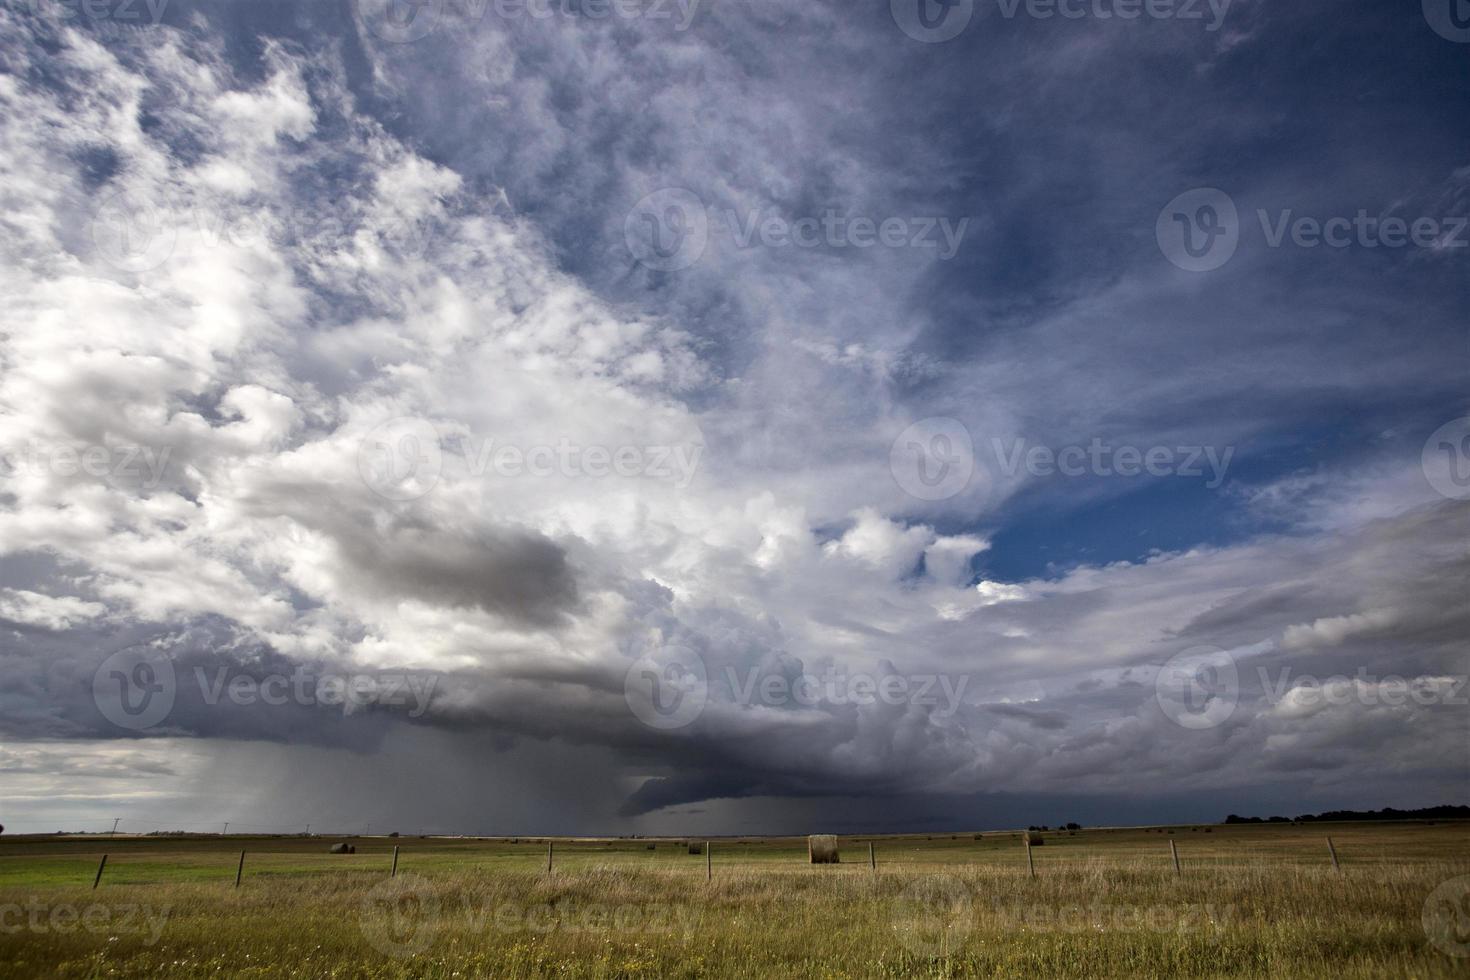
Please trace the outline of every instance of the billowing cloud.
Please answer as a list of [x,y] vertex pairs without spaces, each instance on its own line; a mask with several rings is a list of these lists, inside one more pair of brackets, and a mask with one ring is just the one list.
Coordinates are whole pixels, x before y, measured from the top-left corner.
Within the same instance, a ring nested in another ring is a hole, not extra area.
[[[25,9],[1,10],[0,149],[6,171],[0,339],[0,774],[41,822],[49,787],[84,783],[67,820],[121,805],[203,821],[246,811],[262,824],[362,812],[451,830],[487,811],[525,831],[652,826],[702,804],[735,826],[755,809],[857,797],[923,820],[939,800],[1235,791],[1352,803],[1436,802],[1464,788],[1470,508],[1424,481],[1422,439],[1466,406],[1445,393],[1465,359],[1422,347],[1455,286],[1425,289],[1424,321],[1400,336],[1389,319],[1347,327],[1350,298],[1282,292],[1303,257],[1247,253],[1212,287],[1177,278],[1147,236],[1162,201],[1118,182],[1184,179],[1190,168],[1160,148],[1177,114],[1107,110],[1087,74],[1133,85],[1102,57],[1179,39],[1095,30],[1057,50],[1029,34],[1006,79],[962,115],[895,88],[926,46],[830,3],[706,11],[685,27],[650,20],[499,19],[395,44],[362,19],[308,10],[295,25],[257,24],[251,12],[174,11],[166,25],[115,32]],[[709,242],[688,269],[651,269],[626,235],[630,207],[664,188],[684,188],[704,205]],[[1161,694],[1171,657],[1213,650],[1234,673],[1208,681],[1219,710],[1197,725]],[[953,454],[958,430],[971,436],[962,487],[930,495],[897,472],[905,432]],[[1259,4],[1233,32],[1180,47],[1189,72],[1228,86],[1233,61],[1268,36]],[[1029,115],[1080,96],[1096,112],[1065,155],[1026,133]],[[951,248],[854,246],[853,216],[949,231]],[[1345,390],[1370,401],[1377,439],[1316,458]],[[759,244],[752,227],[810,217],[827,237],[816,246]],[[256,800],[233,797],[210,776],[212,758],[269,776]],[[1438,283],[1453,259],[1436,253],[1391,273]],[[386,777],[414,788],[389,804],[367,789]],[[1084,181],[1069,192],[1042,178],[1051,165]],[[911,133],[902,153],[873,127]],[[1376,780],[1394,799],[1350,797]],[[517,788],[515,804],[488,801],[497,785]],[[1046,232],[1070,214],[1074,237]]]

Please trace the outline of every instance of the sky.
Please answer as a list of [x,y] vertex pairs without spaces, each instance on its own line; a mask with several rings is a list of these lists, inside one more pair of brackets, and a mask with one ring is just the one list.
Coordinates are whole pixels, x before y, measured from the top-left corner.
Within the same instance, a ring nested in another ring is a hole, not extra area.
[[965,830],[1066,823],[1123,825],[1470,801],[1470,25],[1452,0],[321,0],[5,0],[0,18],[0,821],[8,832],[124,829],[522,834],[732,834]]

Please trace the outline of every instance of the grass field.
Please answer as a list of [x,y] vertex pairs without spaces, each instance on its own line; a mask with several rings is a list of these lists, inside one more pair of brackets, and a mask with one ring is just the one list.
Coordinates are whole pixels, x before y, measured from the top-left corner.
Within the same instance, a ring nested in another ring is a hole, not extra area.
[[[1470,965],[1470,824],[1443,822],[1108,830],[1047,833],[1030,877],[1019,835],[1002,833],[842,839],[842,865],[810,866],[801,840],[714,840],[710,857],[690,855],[681,841],[558,841],[548,876],[545,840],[227,837],[0,837],[0,976],[145,977],[887,977],[1466,977]],[[337,839],[356,845],[353,856],[326,853]],[[1325,835],[1335,841],[1342,871],[1332,869]],[[240,850],[247,852],[242,885],[233,885]],[[100,887],[91,885],[103,852],[109,856]],[[1175,874],[1168,841],[1177,843],[1183,873]],[[389,878],[394,844],[401,847],[398,877]],[[878,870],[868,868],[869,840],[874,841]]]

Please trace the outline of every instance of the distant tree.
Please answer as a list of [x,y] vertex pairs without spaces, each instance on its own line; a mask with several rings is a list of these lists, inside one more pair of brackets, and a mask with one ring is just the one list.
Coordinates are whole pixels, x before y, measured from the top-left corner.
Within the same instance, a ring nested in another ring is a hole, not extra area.
[[1065,825],[1065,829],[1069,831],[1077,831],[1083,828],[1076,822],[1070,822]]

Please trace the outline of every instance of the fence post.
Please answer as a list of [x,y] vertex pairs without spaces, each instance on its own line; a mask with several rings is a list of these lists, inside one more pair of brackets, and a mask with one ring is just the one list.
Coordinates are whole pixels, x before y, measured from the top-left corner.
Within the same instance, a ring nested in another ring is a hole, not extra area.
[[237,867],[237,873],[235,878],[234,887],[239,889],[243,872],[243,868],[246,852],[242,849]]
[[705,846],[707,881],[712,881],[712,849],[709,841],[705,841]]
[[1179,859],[1176,842],[1171,838],[1169,842],[1170,845],[1174,868],[1176,875],[1182,874]]
[[548,875],[552,873],[553,863],[553,842],[548,839],[547,846],[547,857],[546,872]]
[[1034,862],[1032,852],[1032,844],[1028,836],[1024,841],[1028,868],[1028,873],[1030,877],[1035,878]]
[[396,877],[396,873],[399,859],[399,846],[395,845],[393,850],[392,869],[389,877]]
[[102,857],[94,879],[93,889],[95,890],[100,882],[107,860],[108,855],[104,854]]
[[876,866],[874,850],[874,846],[871,840],[868,844],[868,848],[870,864],[870,869],[876,872]]
[[1331,837],[1329,835],[1326,839],[1333,867],[1335,872],[1341,873],[1341,870],[1337,854]]

